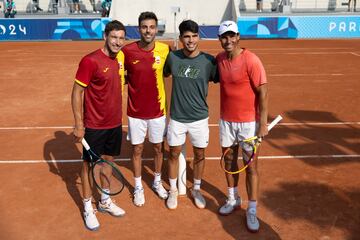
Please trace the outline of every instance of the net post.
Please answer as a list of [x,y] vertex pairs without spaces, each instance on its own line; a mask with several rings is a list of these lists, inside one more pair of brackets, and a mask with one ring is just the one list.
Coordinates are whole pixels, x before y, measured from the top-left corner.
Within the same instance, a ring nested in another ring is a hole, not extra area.
[[181,152],[179,156],[179,160],[178,177],[178,194],[181,195],[186,195],[186,145],[185,142],[182,146],[182,148]]

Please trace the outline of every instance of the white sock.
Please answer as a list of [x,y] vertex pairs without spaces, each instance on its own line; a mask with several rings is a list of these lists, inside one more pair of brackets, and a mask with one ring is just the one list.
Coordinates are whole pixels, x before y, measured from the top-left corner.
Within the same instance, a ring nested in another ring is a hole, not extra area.
[[177,178],[173,179],[169,178],[170,188],[170,190],[177,190]]
[[248,204],[248,209],[253,208],[256,210],[257,205],[257,201],[250,200]]
[[194,182],[193,189],[196,190],[200,190],[201,184],[201,179],[195,179],[194,177]]
[[161,181],[161,173],[154,172],[154,184],[156,185],[160,183]]
[[235,188],[237,192],[237,187],[228,187],[228,198],[231,199],[235,199]]
[[[103,203],[108,202],[106,201],[111,198],[110,197],[109,195],[102,192],[101,195],[101,202]],[[101,189],[105,192],[108,193],[111,191],[108,189]]]
[[239,197],[239,195],[237,186],[235,187],[234,188],[234,195],[235,199]]
[[91,197],[87,199],[83,199],[84,208],[85,212],[92,212],[93,210],[92,202],[91,200],[92,198]]
[[140,177],[136,177],[134,178],[135,180],[135,189],[138,188],[138,189],[142,189],[144,187],[142,186],[141,175]]

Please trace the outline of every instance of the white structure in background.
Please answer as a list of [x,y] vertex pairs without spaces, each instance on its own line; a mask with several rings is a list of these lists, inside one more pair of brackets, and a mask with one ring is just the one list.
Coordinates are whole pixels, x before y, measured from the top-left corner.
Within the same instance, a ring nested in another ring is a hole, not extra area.
[[174,17],[171,9],[174,5],[180,7],[180,11],[176,17],[178,25],[183,19],[191,19],[195,21],[200,25],[218,25],[224,20],[237,20],[241,13],[266,16],[273,12],[280,11],[278,14],[288,14],[292,12],[305,13],[313,13],[315,12],[322,13],[338,11],[343,12],[347,10],[347,6],[341,4],[349,0],[263,0],[264,13],[256,13],[256,0],[165,0],[113,0],[113,6],[110,15],[113,19],[117,19],[128,25],[137,26],[137,19],[140,13],[144,11],[152,11],[157,15],[162,24],[166,25],[165,33],[173,33]]
[[[171,13],[171,6],[179,6],[181,10],[177,17],[177,22],[190,18],[196,21],[201,25],[218,25],[223,20],[231,19],[236,20],[240,12],[250,13],[255,14],[256,4],[256,0],[166,0],[112,0],[111,16],[122,21],[127,25],[137,25],[137,18],[141,11],[154,11],[158,16],[167,26],[167,32],[172,33],[173,20],[174,16]],[[341,5],[349,0],[263,0],[264,15],[269,13],[273,10],[283,10],[284,14],[291,9],[291,12],[299,12],[303,13],[310,12],[318,12],[347,11],[347,6]],[[32,7],[32,0],[16,0],[16,5],[18,12],[24,12]],[[46,12],[52,9],[55,0],[39,0],[39,6]],[[80,6],[83,13],[92,12],[92,7],[89,0],[80,0]],[[61,9],[59,13],[68,13],[70,4],[72,6],[72,0],[58,0],[63,2],[65,9]],[[98,10],[101,10],[101,0],[94,0]],[[279,7],[279,3],[283,3],[284,7]],[[0,0],[1,3],[5,0]]]
[[110,15],[111,19],[117,19],[127,25],[138,26],[138,17],[141,12],[147,11],[151,11],[155,13],[161,23],[166,25],[165,33],[174,33],[174,28],[172,27],[175,23],[173,8],[175,6],[180,8],[180,12],[177,12],[176,17],[177,26],[183,19],[191,19],[195,21],[200,25],[219,25],[221,21],[229,19],[236,20],[239,15],[239,7],[234,6],[240,6],[240,0],[196,0],[194,1],[184,0],[113,0]]

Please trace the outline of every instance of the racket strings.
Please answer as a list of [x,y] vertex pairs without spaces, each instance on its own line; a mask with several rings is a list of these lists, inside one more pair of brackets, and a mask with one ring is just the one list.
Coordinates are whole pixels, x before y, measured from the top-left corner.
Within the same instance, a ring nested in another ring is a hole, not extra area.
[[91,149],[84,137],[81,141],[84,148],[89,156],[90,160],[89,164],[90,166],[88,173],[89,182],[92,187],[95,186],[102,193],[109,195],[114,195],[118,194],[123,190],[125,185],[124,183],[124,179],[123,175],[116,165],[113,161],[108,161],[102,158]]
[[[256,152],[260,144],[260,140],[258,142],[256,137],[254,137],[242,141],[241,144],[242,151],[243,155],[243,163],[244,163],[239,169],[238,164],[238,159],[233,159],[238,156],[238,148],[235,148],[231,147],[224,151],[220,160],[220,164],[223,170],[227,173],[232,175],[240,173],[246,170],[251,163],[255,158],[256,156]],[[229,171],[228,169],[229,165],[227,164],[231,163],[231,166]]]
[[[109,195],[117,195],[123,190],[124,186],[124,178],[121,172],[118,168],[114,162],[104,160],[95,153],[89,148],[89,152],[91,160],[91,167],[89,173],[91,181],[90,184],[94,185],[100,192]],[[105,191],[104,189],[109,189],[109,191]]]
[[[231,174],[237,174],[245,170],[256,157],[257,152],[263,139],[263,137],[259,137],[255,136],[254,137],[247,139],[243,140],[242,143],[243,146],[247,146],[247,144],[249,148],[252,148],[252,151],[249,151],[243,150],[243,153],[246,152],[251,152],[247,155],[248,154],[243,154],[243,161],[246,164],[242,168],[236,171],[228,171],[224,166],[225,159],[227,154],[230,149],[229,147],[222,155],[220,160],[220,164],[222,168],[226,173]],[[276,124],[282,120],[282,116],[278,115],[267,127],[268,131],[270,131]]]
[[244,141],[243,144],[243,148],[242,146],[243,152],[243,160],[246,164],[250,164],[254,159],[258,148],[261,142],[262,141],[252,140],[250,141]]
[[[93,167],[91,173],[92,171],[92,176],[94,183],[96,187],[99,191],[108,195],[116,195],[120,193],[123,189],[124,187],[124,180],[123,176],[120,171],[115,165],[116,164],[108,161],[100,160]],[[109,189],[109,191],[104,191],[104,189]]]

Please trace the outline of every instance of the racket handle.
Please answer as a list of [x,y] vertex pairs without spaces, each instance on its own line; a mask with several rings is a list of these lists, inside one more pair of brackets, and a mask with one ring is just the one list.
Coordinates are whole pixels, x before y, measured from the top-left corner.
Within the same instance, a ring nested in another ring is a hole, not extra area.
[[279,122],[283,119],[281,115],[278,115],[268,126],[268,131],[269,131]]
[[87,151],[91,148],[90,147],[86,140],[84,139],[86,138],[82,138],[81,142],[84,147]]

